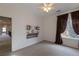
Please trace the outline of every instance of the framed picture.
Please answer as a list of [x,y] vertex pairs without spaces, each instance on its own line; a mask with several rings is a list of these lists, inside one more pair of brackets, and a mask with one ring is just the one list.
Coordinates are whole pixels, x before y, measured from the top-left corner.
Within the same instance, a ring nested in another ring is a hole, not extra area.
[[27,35],[26,34],[27,39],[34,38],[34,37],[38,37],[40,28],[39,26],[33,26],[33,27],[30,25],[26,25]]

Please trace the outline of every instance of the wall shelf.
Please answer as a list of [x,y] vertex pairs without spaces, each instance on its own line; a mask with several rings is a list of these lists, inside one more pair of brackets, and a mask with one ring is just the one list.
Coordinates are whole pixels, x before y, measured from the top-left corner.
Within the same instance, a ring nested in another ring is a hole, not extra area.
[[40,33],[31,33],[27,34],[27,39],[34,38],[34,37],[38,37],[38,34]]

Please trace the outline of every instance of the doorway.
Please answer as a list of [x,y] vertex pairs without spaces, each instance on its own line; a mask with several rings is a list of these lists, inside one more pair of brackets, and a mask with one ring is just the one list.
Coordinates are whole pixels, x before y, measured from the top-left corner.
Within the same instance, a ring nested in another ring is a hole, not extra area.
[[6,55],[10,53],[11,51],[11,47],[12,35],[12,19],[8,17],[6,17],[0,16],[0,55]]

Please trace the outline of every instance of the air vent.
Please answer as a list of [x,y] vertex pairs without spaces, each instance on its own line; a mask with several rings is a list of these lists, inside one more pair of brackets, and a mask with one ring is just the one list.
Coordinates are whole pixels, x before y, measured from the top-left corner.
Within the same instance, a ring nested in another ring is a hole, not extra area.
[[57,10],[56,12],[61,12],[61,10]]

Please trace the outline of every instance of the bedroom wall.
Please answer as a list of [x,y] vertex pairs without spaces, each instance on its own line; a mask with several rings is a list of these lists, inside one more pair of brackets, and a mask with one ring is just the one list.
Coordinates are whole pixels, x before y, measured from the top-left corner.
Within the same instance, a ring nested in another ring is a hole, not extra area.
[[51,15],[50,15],[44,18],[44,40],[51,41],[51,42],[55,42],[56,32],[56,28],[57,18],[55,14]]
[[[11,17],[12,19],[12,51],[16,51],[17,50],[31,45],[41,41],[42,39],[42,22],[41,18],[36,16],[29,10],[28,10],[27,6],[19,4],[11,4],[13,5],[9,4],[11,5],[7,4],[0,4],[0,16]],[[26,39],[26,25],[29,25],[27,24],[34,26],[35,25],[39,25],[41,28],[39,35],[39,37],[38,38]]]

